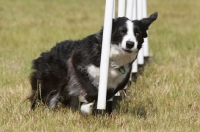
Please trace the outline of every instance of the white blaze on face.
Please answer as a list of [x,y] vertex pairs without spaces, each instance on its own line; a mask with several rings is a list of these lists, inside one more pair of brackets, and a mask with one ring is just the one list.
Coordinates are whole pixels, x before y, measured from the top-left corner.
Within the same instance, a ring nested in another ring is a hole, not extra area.
[[134,26],[132,21],[128,20],[126,23],[127,29],[127,34],[123,37],[121,45],[121,48],[126,49],[127,49],[126,44],[127,41],[131,41],[135,43],[133,48],[130,50],[132,51],[137,48],[137,41],[134,34]]

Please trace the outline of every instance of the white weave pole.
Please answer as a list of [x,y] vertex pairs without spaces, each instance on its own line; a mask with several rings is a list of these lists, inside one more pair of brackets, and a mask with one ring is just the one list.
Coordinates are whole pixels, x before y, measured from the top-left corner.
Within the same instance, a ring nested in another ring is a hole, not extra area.
[[132,19],[132,14],[133,4],[133,0],[127,0],[127,4],[126,13],[126,17],[130,19],[131,21]]
[[[136,0],[133,0],[133,5],[132,16],[132,20],[138,19],[137,18],[137,13],[136,6],[137,8],[136,4]],[[132,67],[132,73],[137,73],[138,69],[138,63],[137,59],[133,62]]]
[[[149,48],[148,41],[148,37],[146,38],[144,38],[143,49],[144,56],[145,58],[149,57]],[[143,8],[142,14],[143,18],[146,18],[147,16],[147,4],[146,0],[142,0],[142,8],[143,6],[142,10]]]
[[136,20],[137,18],[137,12],[136,8],[137,8],[136,4],[136,0],[133,0],[133,5],[132,16],[132,20]]
[[98,91],[97,109],[101,110],[105,110],[106,106],[106,102],[107,88],[108,77],[109,61],[110,48],[111,36],[112,24],[113,10],[114,4],[114,0],[106,0],[105,13],[104,20],[103,35],[102,46],[101,55],[100,72],[99,86]]
[[[143,9],[143,0],[137,0],[137,19],[139,20],[143,18],[143,11],[142,13]],[[138,65],[143,65],[144,63],[144,57],[143,48],[144,50],[143,45],[138,54]]]
[[115,0],[114,0],[113,7],[113,14],[112,18],[115,18]]
[[126,0],[118,0],[118,17],[124,17],[125,15],[125,4]]
[[[115,0],[114,1],[113,14],[113,20],[115,17]],[[120,95],[119,91],[116,95],[115,93],[115,96],[120,96]],[[107,101],[113,101],[113,96],[112,98]],[[111,105],[113,104],[109,104]],[[109,106],[111,107],[113,106]]]

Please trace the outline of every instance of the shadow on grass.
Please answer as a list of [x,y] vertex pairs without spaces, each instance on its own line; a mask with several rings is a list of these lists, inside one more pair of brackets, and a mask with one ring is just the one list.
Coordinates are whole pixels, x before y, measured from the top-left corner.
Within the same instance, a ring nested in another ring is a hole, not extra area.
[[147,117],[147,109],[146,111],[145,106],[139,105],[137,106],[136,106],[132,108],[131,108],[130,112],[133,116],[137,116],[137,117],[146,119]]

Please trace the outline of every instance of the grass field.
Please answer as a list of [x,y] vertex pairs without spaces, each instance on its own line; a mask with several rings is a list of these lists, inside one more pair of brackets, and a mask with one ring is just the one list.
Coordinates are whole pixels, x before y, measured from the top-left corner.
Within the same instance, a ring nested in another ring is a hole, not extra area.
[[129,132],[139,131],[166,132],[200,132],[200,17],[199,13],[200,5],[200,0],[148,0],[148,14],[158,11],[159,15],[158,20],[154,22],[150,28],[149,33],[150,52],[153,59],[145,68],[143,75],[139,76],[136,83],[133,83],[128,92],[129,97],[122,101],[119,108],[116,113],[111,116],[84,116],[67,108],[61,108],[56,111],[46,109],[43,107],[38,108],[34,112],[30,110],[30,103],[25,100],[30,93],[30,85],[28,79],[30,73],[31,62],[34,58],[38,57],[41,52],[48,50],[58,42],[67,39],[78,39],[99,31],[103,23],[105,0],[89,0],[85,1],[77,0],[14,0],[1,0],[0,3],[0,97],[0,131],[11,132],[27,132],[31,131],[38,132],[44,131],[45,132],[91,132],[95,131],[104,132],[120,131]]

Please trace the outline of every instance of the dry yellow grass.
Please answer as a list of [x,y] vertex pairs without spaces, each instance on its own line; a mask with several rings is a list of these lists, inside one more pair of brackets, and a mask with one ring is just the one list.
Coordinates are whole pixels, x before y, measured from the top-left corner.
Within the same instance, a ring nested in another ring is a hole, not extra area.
[[128,132],[137,131],[154,131],[162,132],[177,131],[181,132],[186,131],[192,131],[196,132],[200,131],[200,36],[200,19],[199,15],[200,1],[196,0],[189,1],[185,0],[162,1],[156,0],[148,1],[148,14],[158,11],[159,15],[158,19],[150,28],[149,34],[150,52],[153,57],[151,63],[146,66],[143,75],[138,78],[137,82],[132,85],[128,92],[129,97],[122,101],[116,114],[112,116],[101,116],[97,117],[91,116],[83,116],[78,112],[74,112],[67,108],[61,108],[56,111],[46,109],[43,107],[38,108],[34,112],[29,109],[30,104],[25,100],[30,91],[30,85],[28,81],[28,77],[30,73],[31,61],[35,58],[43,51],[49,50],[57,42],[67,39],[75,39],[82,38],[99,30],[103,24],[104,8],[105,1],[91,0],[84,1],[78,0],[59,0],[55,1],[51,0],[36,0],[32,1],[28,0],[12,1],[0,1],[0,43],[1,41],[0,55],[0,131],[10,132],[13,131],[45,131],[51,132],[58,131],[77,132],[82,131],[86,132],[91,131],[107,132],[116,131],[124,131]]

